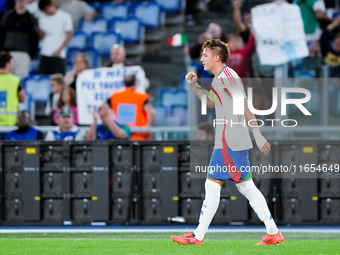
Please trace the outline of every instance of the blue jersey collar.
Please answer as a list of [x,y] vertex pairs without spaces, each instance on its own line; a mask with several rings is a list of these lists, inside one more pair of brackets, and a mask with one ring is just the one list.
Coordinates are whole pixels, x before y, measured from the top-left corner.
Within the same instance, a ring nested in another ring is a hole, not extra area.
[[219,73],[218,76],[220,76],[220,75],[225,68],[227,68],[227,65],[223,67]]

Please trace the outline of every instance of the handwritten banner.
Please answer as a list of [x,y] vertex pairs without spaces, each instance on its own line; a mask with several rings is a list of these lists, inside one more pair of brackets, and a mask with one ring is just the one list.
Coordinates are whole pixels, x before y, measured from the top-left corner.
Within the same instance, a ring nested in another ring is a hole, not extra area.
[[145,71],[139,66],[128,66],[130,67],[116,68],[103,68],[89,69],[84,71],[78,76],[76,85],[77,91],[77,98],[78,120],[79,124],[84,125],[91,125],[93,122],[92,112],[94,107],[98,108],[111,97],[114,92],[125,88],[124,81],[124,75],[132,73],[136,75],[138,85],[137,86],[137,91],[141,92],[145,92]]
[[303,26],[303,22],[300,9],[297,5],[284,3],[280,4],[271,3],[259,5],[251,9],[252,19],[256,42],[256,47],[259,57],[261,65],[280,65],[296,59],[307,57],[309,54],[306,40]]

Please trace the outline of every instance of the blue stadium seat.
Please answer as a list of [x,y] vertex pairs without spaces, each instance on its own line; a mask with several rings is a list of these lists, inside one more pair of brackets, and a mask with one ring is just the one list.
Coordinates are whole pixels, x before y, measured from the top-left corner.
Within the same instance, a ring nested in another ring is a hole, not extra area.
[[113,18],[121,18],[126,19],[128,16],[130,5],[130,3],[118,4],[109,3],[105,3],[101,5],[101,9],[100,11],[101,15],[107,19],[107,20],[111,20]]
[[173,105],[171,108],[171,115],[174,117],[180,118],[179,119],[180,126],[184,126],[188,125],[189,116],[188,111],[186,106],[180,105]]
[[172,89],[166,88],[162,89],[161,89],[159,93],[159,99],[162,105],[166,107],[170,107],[169,108],[173,105],[172,98],[173,100],[173,94]]
[[69,65],[73,65],[74,61],[74,57],[75,57],[77,53],[82,53],[86,54],[89,60],[90,64],[90,68],[97,68],[99,64],[99,54],[97,50],[92,47],[86,47],[85,49],[73,48],[69,48],[67,52],[67,64]]
[[68,61],[67,60],[66,67],[66,73],[72,70],[74,65],[73,64],[75,63]]
[[316,74],[315,70],[298,70],[300,71],[295,71],[295,78],[316,78]]
[[133,13],[141,22],[141,24],[147,28],[156,28],[160,26],[161,24],[161,6],[158,4],[154,2],[141,2],[143,3],[138,3],[134,5],[133,4],[132,10],[133,8]]
[[156,1],[162,8],[165,12],[170,14],[171,13],[176,13],[180,12],[182,1],[183,0],[156,0]]
[[26,91],[25,92],[25,101],[21,103],[19,103],[19,107],[20,111],[27,111],[31,113],[31,115],[33,115],[32,112],[32,95]]
[[107,29],[108,24],[107,20],[103,17],[99,17],[94,20],[90,21],[85,21],[81,22],[80,29],[82,31],[89,36],[90,35],[97,32],[102,33],[106,33],[108,29],[108,27]]
[[184,89],[179,88],[177,89],[170,88],[166,88],[161,90],[160,91],[160,96],[159,96],[161,104],[163,105],[170,108],[171,106],[176,105],[187,106],[188,102],[188,95],[186,90]]
[[140,20],[134,17],[129,17],[131,18],[123,19],[112,19],[110,23],[110,28],[116,32],[120,33],[121,37],[124,41],[124,42],[131,43],[137,43],[141,36],[141,25]]
[[26,91],[32,95],[32,100],[38,103],[47,103],[49,99],[49,96],[51,92],[50,85],[50,78],[49,76],[37,75],[32,75],[34,76],[29,76],[23,80],[23,86]]
[[97,33],[93,34],[92,38],[93,44],[94,49],[95,49],[99,52],[100,56],[105,57],[109,57],[110,55],[110,50],[114,44],[119,44],[121,43],[121,39],[119,34],[115,32],[111,31],[109,32],[104,34],[102,33]]
[[187,106],[188,102],[188,95],[186,90],[184,89],[176,89],[174,92],[173,101],[173,105],[178,105]]
[[82,49],[86,47],[87,39],[87,35],[82,31],[75,31],[70,42],[67,46],[67,48],[73,48],[75,47],[80,48]]
[[33,75],[39,74],[39,59],[32,59],[30,65],[30,73],[28,74]]
[[165,126],[166,124],[166,119],[168,114],[167,107],[164,106],[160,104],[154,104],[153,106],[155,110],[155,126]]

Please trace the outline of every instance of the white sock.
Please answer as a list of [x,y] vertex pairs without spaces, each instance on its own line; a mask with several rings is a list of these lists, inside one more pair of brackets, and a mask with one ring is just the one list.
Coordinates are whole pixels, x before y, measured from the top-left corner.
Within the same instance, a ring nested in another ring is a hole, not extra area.
[[199,222],[198,226],[194,232],[195,238],[200,241],[204,240],[204,236],[207,231],[210,224],[217,210],[219,205],[220,199],[221,186],[215,182],[211,181],[212,180],[207,179],[205,183],[205,199],[202,206],[201,211]]
[[249,203],[261,221],[265,224],[267,233],[269,235],[274,235],[278,233],[278,230],[276,225],[272,217],[268,207],[265,199],[263,195],[258,189],[253,182],[253,180],[249,181],[247,181],[236,184],[236,186],[240,192],[242,194],[248,199]]

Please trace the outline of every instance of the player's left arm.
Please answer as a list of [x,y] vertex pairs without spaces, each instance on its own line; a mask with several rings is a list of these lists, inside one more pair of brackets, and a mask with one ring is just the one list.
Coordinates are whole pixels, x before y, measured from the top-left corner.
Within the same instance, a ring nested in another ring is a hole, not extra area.
[[244,102],[244,113],[245,117],[249,123],[250,127],[251,126],[256,143],[260,151],[266,155],[266,156],[269,154],[271,146],[270,146],[269,142],[265,139],[261,133],[257,124],[256,119],[253,113],[249,110],[248,105],[247,99],[245,97]]

